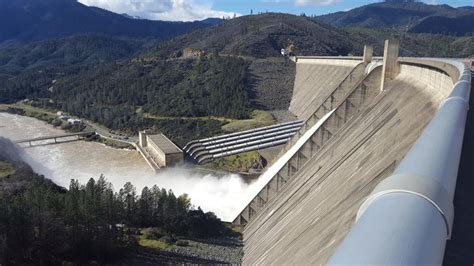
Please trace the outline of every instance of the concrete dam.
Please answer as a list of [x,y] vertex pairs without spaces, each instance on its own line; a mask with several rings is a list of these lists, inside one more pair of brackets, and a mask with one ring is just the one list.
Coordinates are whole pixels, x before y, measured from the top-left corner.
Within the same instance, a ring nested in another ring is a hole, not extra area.
[[363,57],[296,57],[296,76],[292,101],[289,110],[304,122],[298,132],[292,136],[275,161],[271,163],[260,177],[261,190],[245,203],[233,223],[243,226],[244,253],[243,265],[275,265],[298,264],[308,265],[357,263],[362,264],[441,264],[447,239],[451,237],[454,212],[453,201],[471,86],[470,64],[454,59],[416,58],[403,58],[398,56],[398,41],[386,41],[383,58],[373,58],[371,47],[366,47]]

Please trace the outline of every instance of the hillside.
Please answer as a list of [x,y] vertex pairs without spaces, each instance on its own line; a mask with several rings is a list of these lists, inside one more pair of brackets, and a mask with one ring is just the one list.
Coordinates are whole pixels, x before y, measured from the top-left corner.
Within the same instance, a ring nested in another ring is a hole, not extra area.
[[472,21],[473,9],[469,7],[465,7],[455,8],[448,5],[431,5],[420,2],[402,3],[384,2],[366,5],[347,11],[318,16],[316,20],[338,27],[388,28],[392,28],[404,31],[408,30],[413,32],[424,33],[454,33],[459,36],[462,36],[474,32],[474,24],[468,21]]
[[216,23],[215,19],[201,22],[173,22],[155,21],[139,19],[133,19],[98,8],[86,6],[74,0],[17,0],[13,1],[9,0],[0,0],[0,43],[8,41],[8,43],[22,41],[20,42],[48,39],[86,33],[99,33],[117,36],[138,37],[150,37],[159,39],[163,39],[185,33],[195,29],[206,27]]
[[145,41],[140,39],[133,39],[94,34],[87,34],[61,38],[52,39],[24,44],[19,44],[6,48],[0,50],[0,73],[5,74],[17,74],[22,71],[35,70],[40,70],[44,71],[47,68],[62,68],[63,72],[65,67],[70,67],[74,65],[93,65],[129,57],[142,49]]
[[368,44],[373,46],[375,55],[381,56],[383,54],[384,40],[391,38],[394,38],[400,40],[400,56],[426,57],[448,57],[465,58],[474,56],[474,46],[471,44],[474,43],[474,36],[459,37],[439,34],[417,33],[401,33],[397,31],[386,29],[352,28],[346,28],[345,30],[355,39],[357,44]]
[[85,185],[72,178],[68,189],[56,185],[50,180],[33,172],[30,166],[23,161],[24,151],[7,139],[0,137],[0,264],[5,265],[29,265],[42,264],[46,265],[133,264],[179,264],[183,263],[196,264],[239,264],[241,256],[239,234],[225,224],[211,212],[205,212],[191,204],[191,200],[186,194],[176,195],[170,190],[156,186],[144,187],[140,192],[129,182],[116,192],[103,175],[96,179],[91,178]]
[[167,58],[186,48],[190,48],[224,54],[262,58],[276,56],[280,56],[280,49],[293,47],[294,55],[347,55],[352,49],[352,43],[349,35],[328,25],[313,21],[305,17],[286,14],[268,13],[266,14],[239,17],[235,19],[228,20],[221,24],[207,28],[194,31],[190,33],[177,37],[150,50],[149,53]]
[[401,56],[443,56],[466,57],[474,54],[472,43],[474,37],[457,37],[442,35],[410,33],[402,34],[398,31],[389,29],[349,28],[341,30],[303,16],[270,13],[227,20],[221,24],[197,30],[157,44],[154,40],[119,37],[100,34],[86,34],[41,41],[0,49],[0,102],[9,103],[27,98],[33,100],[36,106],[65,110],[73,114],[93,120],[113,129],[132,134],[146,128],[161,130],[182,146],[189,140],[219,134],[226,123],[250,118],[253,110],[275,111],[288,109],[293,90],[295,67],[294,62],[280,55],[280,50],[284,48],[296,55],[361,55],[364,44],[374,45],[376,55],[382,55],[383,40],[390,38],[401,39]]
[[472,11],[455,17],[437,16],[431,16],[424,19],[410,29],[410,32],[419,33],[441,33],[451,35],[461,36],[474,33],[474,10]]
[[[24,162],[22,157],[25,156],[24,152],[16,147],[15,145],[7,139],[0,137],[0,199],[7,194],[15,194],[23,191],[32,185],[36,177],[40,178],[55,191],[64,191],[64,189],[56,185],[51,181],[37,176],[33,171],[29,165]],[[2,247],[0,243],[0,256]]]

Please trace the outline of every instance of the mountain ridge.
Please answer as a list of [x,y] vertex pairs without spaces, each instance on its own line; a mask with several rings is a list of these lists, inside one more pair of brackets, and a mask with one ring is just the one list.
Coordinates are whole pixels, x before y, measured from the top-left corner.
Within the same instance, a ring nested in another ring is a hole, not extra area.
[[186,48],[190,48],[209,52],[218,52],[222,54],[241,56],[247,56],[259,58],[281,56],[281,49],[289,49],[293,47],[295,55],[346,55],[353,50],[352,38],[345,32],[328,25],[310,19],[306,17],[280,13],[265,13],[258,15],[250,15],[235,18],[214,26],[197,30],[171,39],[148,51],[149,55],[158,55],[165,58],[177,53]]
[[[411,2],[407,3],[395,2],[384,2],[382,3],[375,3],[355,8],[348,11],[341,11],[316,17],[316,20],[338,27],[392,28],[402,31],[406,31],[420,33],[443,33],[450,32],[460,36],[474,32],[474,26],[472,22],[466,24],[466,15],[468,19],[474,17],[474,7],[463,7],[455,8],[445,4],[441,5],[431,5],[420,2]],[[443,23],[450,22],[446,24],[439,24],[441,18]],[[464,25],[460,29],[459,25]]]
[[5,0],[0,0],[0,43],[5,42],[25,42],[64,37],[72,35],[90,33],[98,33],[124,37],[143,38],[149,37],[159,39],[164,39],[219,23],[219,19],[209,19],[204,21],[190,22],[178,22],[156,21],[141,19],[134,19],[99,8],[86,6],[74,0],[43,0],[39,1],[31,0],[17,0],[13,1]]

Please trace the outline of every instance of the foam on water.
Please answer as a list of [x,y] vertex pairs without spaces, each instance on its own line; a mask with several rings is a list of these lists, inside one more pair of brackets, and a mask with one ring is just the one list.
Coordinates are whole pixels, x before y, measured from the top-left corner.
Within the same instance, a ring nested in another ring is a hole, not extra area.
[[[59,185],[68,187],[71,179],[78,179],[83,185],[91,178],[97,178],[102,174],[112,183],[116,191],[122,187],[126,182],[130,182],[136,186],[138,194],[146,186],[150,187],[156,184],[161,188],[172,189],[177,195],[187,193],[190,197],[194,206],[200,206],[203,210],[215,212],[217,216],[226,221],[231,221],[236,213],[240,211],[245,201],[255,189],[251,189],[256,183],[246,184],[239,175],[233,174],[221,175],[207,174],[194,170],[189,166],[184,166],[166,169],[157,174],[152,171],[137,151],[119,150],[108,147],[98,143],[78,141],[55,145],[47,145],[24,149],[27,155],[25,159],[33,168],[37,172],[46,176]],[[0,135],[14,140],[43,136],[51,134],[60,134],[64,132],[36,119],[15,115],[0,113]]]

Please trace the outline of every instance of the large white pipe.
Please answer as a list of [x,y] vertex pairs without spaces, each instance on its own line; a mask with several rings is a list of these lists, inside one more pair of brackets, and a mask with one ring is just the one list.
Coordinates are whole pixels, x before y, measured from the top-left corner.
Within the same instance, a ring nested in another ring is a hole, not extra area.
[[288,129],[280,131],[262,134],[261,135],[253,136],[248,138],[231,141],[223,143],[206,146],[204,147],[208,150],[211,150],[217,148],[223,147],[236,144],[243,143],[254,140],[276,136],[289,133],[294,133],[300,129],[298,128],[290,128],[292,129]]
[[222,138],[227,138],[227,137],[239,135],[247,133],[260,131],[277,127],[286,126],[284,125],[300,124],[304,122],[301,120],[295,120],[297,121],[292,121],[264,127],[256,128],[243,131],[226,134],[213,137],[196,140],[191,141],[184,147],[186,148],[190,145],[195,143],[204,142],[212,140],[216,140]]
[[193,151],[196,148],[204,145],[205,146],[239,139],[257,135],[264,133],[273,132],[293,128],[299,128],[303,125],[303,121],[295,121],[293,122],[285,123],[272,126],[264,127],[235,133],[218,136],[211,138],[203,139],[190,142],[182,149],[189,153]]
[[456,62],[440,59],[428,59],[454,65],[458,68],[460,76],[451,93],[440,105],[433,119],[428,125],[392,175],[380,183],[360,207],[355,224],[331,258],[328,263],[332,265],[351,264],[395,265],[442,265],[446,241],[450,237],[454,213],[453,201],[466,121],[471,85],[471,75],[467,66]]
[[260,132],[260,134],[249,136],[251,137],[242,138],[238,139],[211,145],[205,145],[194,148],[192,150],[188,151],[188,153],[191,157],[195,157],[199,156],[199,153],[203,154],[208,152],[210,150],[217,149],[215,148],[225,147],[236,144],[243,143],[255,140],[267,138],[269,137],[283,135],[289,133],[293,133],[293,136],[299,129],[299,127],[294,127],[296,128],[292,128],[279,131],[273,131],[269,133],[265,132]]
[[280,134],[280,135],[273,136],[266,138],[259,139],[238,144],[227,146],[221,148],[217,148],[209,151],[209,153],[217,153],[225,151],[248,146],[252,146],[256,144],[259,144],[273,141],[281,139],[285,139],[289,138],[294,135],[294,131],[293,133]]
[[245,146],[249,145],[249,143],[257,141],[258,143],[263,142],[267,142],[274,139],[281,139],[283,135],[284,137],[292,136],[298,131],[299,127],[297,128],[290,129],[263,134],[262,134],[247,138],[230,141],[208,146],[201,146],[197,148],[194,148],[192,152],[188,152],[190,156],[196,160],[200,157],[206,154],[219,152],[219,150],[227,150],[236,145]]
[[276,146],[284,144],[290,139],[288,137],[287,139],[277,140],[270,142],[256,145],[243,148],[229,151],[216,154],[212,155],[214,159],[215,158],[218,158],[236,154],[264,148]]
[[293,125],[288,125],[280,127],[270,128],[272,129],[261,130],[257,132],[253,132],[249,133],[220,139],[211,141],[203,142],[202,145],[206,146],[230,141],[235,140],[242,139],[250,137],[273,132],[278,132],[283,130],[292,129],[298,129],[300,128],[302,124],[298,123]]
[[228,156],[246,152],[261,149],[280,145],[284,144],[288,142],[289,138],[286,139],[278,140],[266,143],[256,145],[229,151],[216,154],[212,154],[206,155],[199,159],[198,164],[207,163],[215,159]]
[[295,134],[294,132],[292,133],[283,134],[266,138],[259,139],[238,144],[226,146],[225,147],[217,148],[212,150],[208,150],[198,153],[194,158],[195,160],[199,160],[202,156],[209,154],[215,154],[220,153],[231,150],[235,150],[240,148],[249,147],[260,144],[274,141],[282,139],[287,139],[294,135]]
[[374,202],[371,206],[357,222],[346,237],[328,263],[330,265],[434,265],[441,264],[444,252],[446,232],[446,226],[439,212],[428,202],[422,198],[408,193],[390,193],[382,196],[378,201]]

